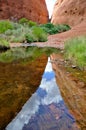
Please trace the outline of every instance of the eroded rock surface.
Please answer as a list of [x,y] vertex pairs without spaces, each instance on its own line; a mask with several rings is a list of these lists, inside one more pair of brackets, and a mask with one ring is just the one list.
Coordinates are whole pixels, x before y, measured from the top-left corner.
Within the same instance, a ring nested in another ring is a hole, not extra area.
[[0,19],[9,19],[16,20],[21,18],[24,17],[37,22],[40,23],[46,23],[48,20],[48,13],[47,8],[45,2],[45,0],[0,0]]
[[85,20],[86,20],[86,0],[57,0],[55,4],[52,17],[51,22],[55,24],[61,24],[65,23],[63,24],[69,24],[67,25],[73,26],[78,24]]

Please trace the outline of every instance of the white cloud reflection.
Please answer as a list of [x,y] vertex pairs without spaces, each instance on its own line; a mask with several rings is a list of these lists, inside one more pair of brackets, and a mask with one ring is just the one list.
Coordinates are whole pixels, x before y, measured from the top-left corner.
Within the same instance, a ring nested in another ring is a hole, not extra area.
[[[23,107],[22,109],[12,122],[7,126],[6,130],[22,130],[23,126],[29,122],[29,120],[33,114],[34,115],[39,109],[39,106],[42,105],[48,105],[52,103],[59,103],[62,99],[61,95],[60,94],[59,90],[56,83],[55,77],[53,77],[49,80],[45,79],[47,78],[45,77],[44,76],[39,87],[46,92],[46,96],[45,94],[44,98],[41,98],[38,93],[34,93],[32,96],[26,103]],[[52,66],[50,62],[49,63],[50,59],[48,59],[48,61],[47,65],[45,69],[45,73],[47,73],[48,72],[52,74],[53,70],[52,72]]]

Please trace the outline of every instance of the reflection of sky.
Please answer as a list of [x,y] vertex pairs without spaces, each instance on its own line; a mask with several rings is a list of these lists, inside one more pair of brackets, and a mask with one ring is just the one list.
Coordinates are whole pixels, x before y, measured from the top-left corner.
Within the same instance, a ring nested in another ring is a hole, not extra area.
[[52,69],[51,63],[48,61],[47,65],[45,69],[41,83],[38,89],[26,103],[23,107],[21,111],[20,112],[11,123],[7,126],[6,130],[22,130],[23,126],[28,123],[32,115],[34,115],[39,109],[40,105],[48,105],[52,103],[59,103],[62,99],[60,95],[60,93],[55,80],[55,75]]

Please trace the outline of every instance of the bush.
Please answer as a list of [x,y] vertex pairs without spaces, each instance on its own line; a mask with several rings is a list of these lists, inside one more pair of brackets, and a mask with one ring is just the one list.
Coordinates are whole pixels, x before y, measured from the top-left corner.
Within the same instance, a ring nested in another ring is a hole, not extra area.
[[28,23],[29,27],[37,26],[37,23],[30,20]]
[[74,64],[81,68],[86,67],[86,37],[76,37],[78,38],[74,38],[69,40],[65,42],[65,57],[68,61],[69,60]]
[[52,23],[49,23],[41,25],[40,26],[43,30],[49,34],[54,34],[63,32],[69,30],[71,28],[69,26],[64,24],[62,25],[53,25]]
[[9,48],[10,47],[9,42],[4,39],[0,38],[0,48]]
[[5,38],[9,41],[12,42],[24,42],[26,40],[25,35],[30,32],[30,29],[26,26],[20,26],[20,28],[11,30],[8,30],[5,32],[6,36]]
[[34,27],[32,31],[33,35],[36,37],[37,41],[42,42],[48,41],[47,40],[47,34],[42,28],[38,27]]
[[60,25],[55,25],[55,26],[58,31],[58,33],[64,32],[70,30],[70,26],[68,25],[62,24]]
[[13,26],[11,22],[9,21],[1,20],[0,23],[0,33],[3,33],[9,29],[13,29]]
[[44,30],[39,27],[33,27],[32,30],[32,32],[26,34],[26,38],[27,42],[31,43],[32,42],[43,42],[47,41],[47,36],[46,32],[42,31]]
[[24,24],[23,25],[28,23],[29,21],[29,20],[25,18],[21,18],[19,21],[20,24]]
[[26,34],[25,38],[26,36],[26,41],[29,43],[35,42],[36,41],[33,35],[29,33],[27,34]]

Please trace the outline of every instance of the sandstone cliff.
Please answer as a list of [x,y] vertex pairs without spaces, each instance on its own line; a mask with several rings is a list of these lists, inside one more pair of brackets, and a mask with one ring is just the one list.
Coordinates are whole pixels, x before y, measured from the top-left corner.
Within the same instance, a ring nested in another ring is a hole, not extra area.
[[0,19],[21,19],[19,18],[25,17],[31,20],[35,21],[39,23],[46,23],[48,20],[48,13],[47,8],[45,2],[45,0],[0,0]]
[[63,24],[67,24],[71,26],[77,25],[78,24],[85,20],[86,20],[86,0],[57,0],[55,4],[52,17],[51,22],[55,24],[61,24],[61,23]]

